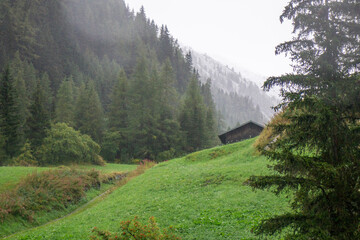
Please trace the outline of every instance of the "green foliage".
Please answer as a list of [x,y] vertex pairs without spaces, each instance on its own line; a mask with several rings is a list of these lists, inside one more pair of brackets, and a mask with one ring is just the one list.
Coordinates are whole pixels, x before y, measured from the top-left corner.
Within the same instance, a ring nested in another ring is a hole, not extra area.
[[72,170],[56,170],[39,173],[33,173],[22,180],[15,189],[0,195],[0,221],[2,222],[10,216],[18,216],[33,222],[33,219],[34,212],[44,210],[48,211],[66,208],[69,204],[73,204],[79,201],[85,195],[85,191],[92,187],[100,187],[99,172],[93,171],[83,172]]
[[29,142],[27,141],[21,150],[21,154],[19,156],[15,158],[14,163],[17,166],[34,166],[38,165],[38,163],[36,159],[33,155],[32,152],[33,152],[31,146]]
[[108,117],[109,115],[109,129],[112,131],[120,131],[126,129],[129,125],[128,120],[129,110],[130,112],[129,105],[129,96],[128,81],[125,72],[121,71],[119,74],[118,80],[115,84],[111,97],[111,104],[110,102]]
[[112,234],[106,231],[102,231],[94,227],[93,232],[97,235],[91,236],[91,240],[100,240],[131,239],[166,240],[177,240],[182,238],[175,236],[173,227],[169,227],[169,229],[161,230],[158,226],[154,217],[150,217],[147,226],[138,221],[138,217],[135,216],[134,219],[120,222],[121,232]]
[[181,110],[179,119],[180,123],[181,129],[184,133],[186,137],[186,142],[185,147],[186,151],[192,151],[201,149],[206,146],[206,130],[206,113],[205,106],[203,98],[200,93],[200,88],[198,80],[194,74],[189,84]]
[[43,141],[46,136],[46,132],[50,127],[50,114],[46,106],[46,100],[44,89],[42,88],[40,80],[38,80],[36,89],[33,95],[33,101],[29,108],[30,114],[27,120],[27,137],[29,140],[33,149],[39,148]]
[[[63,122],[89,136],[103,146],[102,156],[111,161],[129,162],[133,158],[146,158],[161,160],[180,155],[185,150],[190,152],[199,147],[191,142],[186,143],[183,132],[192,131],[183,127],[181,132],[178,118],[181,95],[186,91],[193,70],[190,52],[186,57],[166,26],[159,27],[147,18],[144,9],[135,14],[128,8],[123,0],[102,2],[90,1],[47,1],[43,0],[29,1],[15,0],[17,1],[3,0],[0,5],[0,66],[4,66],[10,60],[13,77],[14,99],[14,115],[18,122],[2,132],[4,145],[1,149],[6,157],[1,159],[16,157],[27,139],[31,144],[34,156],[38,157],[37,148],[41,145],[50,122]],[[215,145],[213,138],[214,112],[211,108],[202,111],[203,132],[201,148]],[[202,92],[207,102],[211,102],[211,92]],[[92,29],[102,29],[101,33]]]
[[74,85],[71,77],[64,79],[59,88],[56,98],[55,116],[55,121],[57,122],[61,122],[65,123],[69,126],[74,127],[74,123],[75,103],[74,93],[73,91]]
[[[3,138],[2,142],[3,142],[4,151],[7,158],[12,158],[18,154],[21,147],[19,143],[20,139],[19,133],[18,131],[20,127],[20,119],[17,102],[16,101],[17,97],[12,76],[10,70],[9,66],[6,67],[1,76],[0,89],[0,133]],[[2,158],[0,161],[0,165],[3,165],[6,158]]]
[[80,130],[84,134],[91,136],[95,141],[100,143],[102,141],[104,128],[104,118],[102,106],[97,92],[95,88],[94,82],[91,81],[87,84],[86,88],[82,87],[80,88],[79,93],[78,99],[76,105],[75,122],[76,128]]
[[39,157],[40,155],[39,163],[43,165],[48,164],[53,165],[66,164],[77,163],[75,164],[86,163],[103,164],[99,158],[100,146],[96,143],[87,135],[81,133],[68,126],[64,123],[57,123],[51,127],[51,129],[47,132],[47,136],[44,140],[42,145],[39,151]]
[[298,74],[288,74],[283,76],[270,78],[263,84],[266,89],[276,86],[282,86],[283,102],[277,107],[283,110],[281,118],[275,120],[268,132],[270,141],[265,148],[260,141],[259,150],[273,161],[272,168],[277,172],[273,175],[252,177],[249,182],[252,187],[260,189],[273,189],[277,194],[290,190],[292,194],[292,212],[266,219],[255,229],[257,234],[271,235],[281,232],[285,232],[285,239],[311,239],[354,240],[360,238],[360,197],[359,184],[360,168],[358,163],[360,154],[359,115],[359,74],[358,55],[360,48],[359,35],[359,22],[354,13],[360,6],[358,1],[294,1],[289,2],[280,19],[288,19],[293,21],[295,37],[295,41],[286,42],[277,46],[277,53],[290,53]]

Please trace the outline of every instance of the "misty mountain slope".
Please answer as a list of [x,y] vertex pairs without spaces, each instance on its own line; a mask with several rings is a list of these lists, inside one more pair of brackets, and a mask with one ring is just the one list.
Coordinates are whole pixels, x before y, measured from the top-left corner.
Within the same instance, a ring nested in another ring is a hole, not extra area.
[[275,106],[277,103],[277,99],[268,95],[268,94],[260,89],[257,84],[250,79],[244,78],[241,74],[208,56],[208,55],[199,53],[187,47],[183,48],[187,51],[191,51],[193,67],[199,71],[200,79],[203,83],[210,79],[212,84],[212,91],[217,109],[221,112],[227,125],[232,127],[239,123],[241,124],[250,120],[256,121],[260,123],[266,123],[271,118],[274,113],[271,107]]

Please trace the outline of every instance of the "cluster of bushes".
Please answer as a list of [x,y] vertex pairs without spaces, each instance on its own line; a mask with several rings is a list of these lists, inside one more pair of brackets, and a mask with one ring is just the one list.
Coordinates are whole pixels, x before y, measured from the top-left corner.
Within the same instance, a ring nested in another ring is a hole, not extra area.
[[154,217],[151,217],[149,220],[148,225],[145,225],[138,221],[138,217],[135,217],[133,220],[123,221],[120,223],[120,227],[121,231],[118,233],[112,233],[105,231],[100,230],[95,227],[93,230],[94,235],[89,239],[94,240],[109,240],[122,239],[126,240],[130,239],[163,240],[178,240],[182,238],[175,236],[173,227],[169,227],[168,229],[161,230],[158,226]]
[[52,170],[40,173],[34,173],[21,180],[17,187],[11,191],[4,193],[0,195],[0,221],[2,222],[7,218],[11,216],[23,218],[30,221],[34,221],[34,213],[40,211],[63,210],[69,205],[78,203],[85,194],[85,192],[91,188],[99,188],[102,182],[108,181],[113,179],[113,177],[101,177],[99,172],[94,170],[88,171],[81,171],[70,169],[61,169],[59,170]]
[[23,146],[22,153],[13,161],[17,165],[27,166],[42,165],[51,165],[74,164],[89,163],[99,165],[105,165],[105,161],[99,156],[100,150],[100,146],[90,138],[90,136],[83,134],[64,123],[56,123],[47,131],[47,135],[43,140],[42,144],[35,153],[35,155],[28,142]]

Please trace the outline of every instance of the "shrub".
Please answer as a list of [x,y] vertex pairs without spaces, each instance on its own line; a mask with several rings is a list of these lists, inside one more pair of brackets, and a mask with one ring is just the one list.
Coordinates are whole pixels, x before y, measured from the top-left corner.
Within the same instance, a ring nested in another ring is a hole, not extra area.
[[279,135],[275,134],[274,127],[273,128],[274,125],[283,124],[288,124],[289,122],[288,120],[283,117],[284,113],[286,110],[285,108],[283,111],[275,115],[271,120],[266,126],[256,141],[255,140],[254,147],[259,151],[260,151],[268,147],[271,142],[276,141],[276,139],[280,137]]
[[32,151],[30,143],[27,141],[21,150],[21,154],[18,157],[14,159],[14,162],[13,162],[15,166],[37,166],[38,164],[38,163],[32,153]]
[[59,210],[66,208],[70,204],[76,204],[85,195],[85,191],[94,187],[96,188],[100,186],[100,174],[96,171],[79,171],[68,169],[63,169],[59,170],[52,170],[40,173],[34,173],[21,180],[21,181],[15,189],[9,192],[0,195],[0,221],[3,221],[11,215],[16,217],[18,216],[29,220],[33,220],[34,211],[50,211],[54,209]]
[[174,233],[175,230],[171,227],[167,229],[161,230],[158,226],[154,217],[151,217],[148,222],[148,225],[145,225],[138,221],[138,217],[135,216],[134,220],[123,221],[119,224],[121,229],[120,233],[111,233],[107,231],[98,230],[96,227],[92,231],[97,235],[91,236],[90,240],[109,240],[122,239],[127,240],[131,239],[136,240],[140,239],[153,240],[177,240],[182,238],[176,236]]
[[64,123],[57,123],[49,130],[46,138],[44,139],[43,144],[39,150],[40,162],[42,165],[47,164],[57,165],[61,164],[80,163],[89,163],[98,164],[102,165],[105,164],[103,160],[99,158],[100,146],[95,142],[87,135],[81,133],[68,126]]

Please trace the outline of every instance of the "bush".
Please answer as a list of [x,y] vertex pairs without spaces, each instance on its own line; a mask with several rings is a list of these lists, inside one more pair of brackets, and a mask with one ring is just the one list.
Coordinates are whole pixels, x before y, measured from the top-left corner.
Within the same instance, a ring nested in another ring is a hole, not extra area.
[[15,166],[37,166],[38,164],[38,163],[32,153],[32,151],[30,143],[27,141],[21,150],[21,154],[18,157],[14,159],[14,162],[13,162]]
[[120,239],[127,240],[131,239],[136,240],[140,239],[153,240],[178,240],[182,238],[176,236],[174,233],[175,230],[171,227],[167,229],[161,230],[158,226],[154,217],[151,217],[149,220],[148,225],[145,225],[138,221],[138,217],[135,217],[133,220],[123,221],[120,223],[121,233],[111,233],[107,231],[98,230],[96,227],[92,231],[97,235],[91,236],[90,240],[111,240]]
[[255,141],[254,146],[259,152],[267,148],[269,145],[271,143],[280,137],[280,136],[276,134],[273,126],[275,125],[282,124],[288,124],[289,122],[288,120],[283,117],[284,113],[286,109],[281,112],[275,115],[271,120],[266,126],[259,136],[257,140]]
[[44,140],[43,144],[40,148],[39,153],[40,162],[42,165],[47,164],[55,165],[64,164],[77,163],[75,164],[87,163],[98,164],[102,165],[106,163],[103,160],[99,158],[100,146],[95,142],[87,135],[81,133],[68,126],[64,123],[57,123],[48,131],[47,136]]
[[33,220],[34,212],[44,210],[44,211],[59,210],[66,208],[69,204],[76,204],[85,195],[85,191],[91,188],[96,188],[100,187],[100,174],[96,171],[79,171],[67,169],[60,169],[62,170],[47,171],[40,174],[34,173],[23,179],[14,190],[0,195],[0,221],[4,221],[9,216],[21,217],[29,220]]

